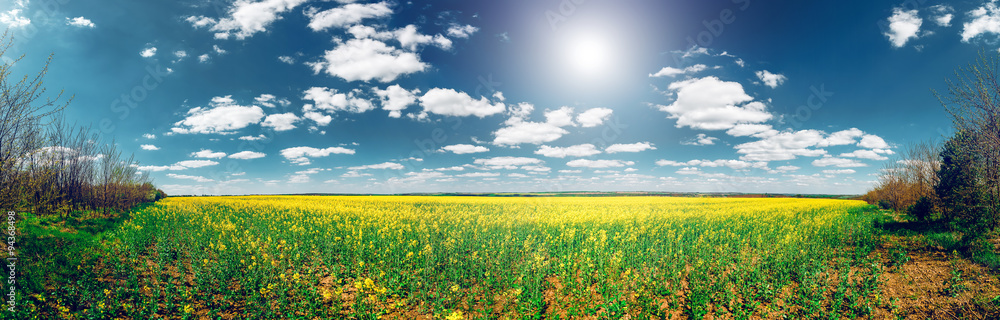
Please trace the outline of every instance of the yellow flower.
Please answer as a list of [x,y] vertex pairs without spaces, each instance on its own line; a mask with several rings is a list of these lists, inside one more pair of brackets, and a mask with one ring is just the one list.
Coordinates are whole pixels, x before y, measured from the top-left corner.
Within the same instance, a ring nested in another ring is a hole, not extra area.
[[293,276],[293,280],[298,281],[300,279],[300,275],[297,271]]
[[190,305],[186,305],[183,307],[183,311],[185,314],[189,314],[193,312],[194,310],[194,308]]
[[456,310],[446,317],[447,320],[463,320],[464,318],[463,314],[460,310]]
[[457,292],[460,288],[460,286],[456,284],[452,286],[451,287],[451,291],[453,292]]

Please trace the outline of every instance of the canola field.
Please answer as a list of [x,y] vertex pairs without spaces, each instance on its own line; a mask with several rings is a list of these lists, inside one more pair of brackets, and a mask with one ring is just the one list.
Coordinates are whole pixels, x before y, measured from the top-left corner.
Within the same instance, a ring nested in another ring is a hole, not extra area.
[[420,318],[431,319],[538,318],[729,318],[742,319],[762,317],[824,318],[869,315],[873,307],[886,303],[877,296],[882,261],[873,251],[879,240],[873,227],[875,209],[859,201],[807,199],[682,198],[657,197],[540,197],[528,198],[381,196],[249,196],[169,198],[132,215],[131,219],[101,240],[105,258],[89,267],[97,284],[81,295],[89,297],[85,313],[91,317],[246,318]]

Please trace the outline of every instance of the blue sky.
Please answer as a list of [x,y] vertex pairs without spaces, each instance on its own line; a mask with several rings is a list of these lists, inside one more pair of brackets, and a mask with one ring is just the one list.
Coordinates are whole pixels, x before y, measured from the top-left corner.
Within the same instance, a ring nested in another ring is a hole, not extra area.
[[600,0],[430,1],[426,2],[269,0],[161,1],[8,0],[0,3],[0,20],[15,36],[6,60],[26,53],[14,70],[22,74],[37,72],[50,52],[55,54],[44,85],[76,96],[65,115],[75,123],[90,126],[134,156],[168,194],[223,194],[325,192],[361,193],[622,190],[863,194],[872,184],[880,167],[909,143],[941,138],[951,133],[950,120],[931,91],[942,91],[955,69],[973,61],[981,50],[994,55],[1000,30],[1000,8],[995,1],[706,1]]

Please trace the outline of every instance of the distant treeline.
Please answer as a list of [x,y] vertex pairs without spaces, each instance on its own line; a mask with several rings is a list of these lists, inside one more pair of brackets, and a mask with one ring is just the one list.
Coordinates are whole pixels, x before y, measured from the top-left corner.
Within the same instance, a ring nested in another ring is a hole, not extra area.
[[[66,214],[78,210],[126,210],[142,202],[153,201],[166,196],[152,185],[147,175],[137,173],[137,163],[132,156],[125,156],[117,149],[113,140],[105,143],[96,132],[84,127],[76,127],[68,124],[61,114],[71,98],[61,103],[62,91],[53,97],[44,96],[46,91],[41,82],[48,70],[48,62],[35,76],[12,76],[12,68],[22,57],[0,65],[0,148],[0,209],[32,212],[36,214]],[[0,56],[5,56],[13,41],[6,31],[0,38]]]
[[953,119],[955,133],[942,144],[927,142],[909,146],[895,162],[890,163],[882,169],[877,185],[863,197],[870,203],[908,214],[914,220],[941,224],[962,234],[962,241],[969,246],[985,245],[985,237],[992,235],[1000,224],[1000,75],[997,70],[1000,65],[997,54],[984,52],[978,61],[963,69],[958,70],[956,79],[948,82],[949,90],[947,94],[937,96]]

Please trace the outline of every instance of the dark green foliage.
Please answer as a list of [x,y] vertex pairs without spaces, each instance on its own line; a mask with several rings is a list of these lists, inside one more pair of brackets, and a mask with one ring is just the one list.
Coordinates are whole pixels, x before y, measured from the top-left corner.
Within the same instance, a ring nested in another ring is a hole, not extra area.
[[977,166],[979,155],[974,151],[972,137],[964,132],[960,132],[946,142],[941,155],[942,165],[938,174],[939,182],[935,189],[936,194],[940,200],[943,217],[956,229],[965,233],[966,237],[963,242],[968,243],[983,235],[993,228],[996,220],[992,208],[988,207],[988,197],[981,170]]
[[907,214],[914,218],[918,221],[929,221],[934,210],[934,205],[933,200],[929,197],[925,196],[919,198],[917,202],[907,208]]

